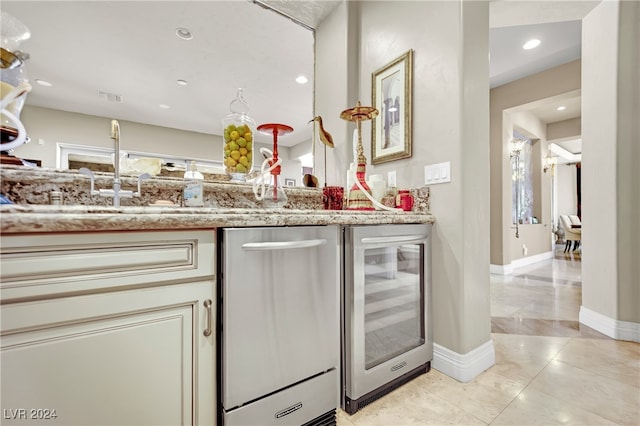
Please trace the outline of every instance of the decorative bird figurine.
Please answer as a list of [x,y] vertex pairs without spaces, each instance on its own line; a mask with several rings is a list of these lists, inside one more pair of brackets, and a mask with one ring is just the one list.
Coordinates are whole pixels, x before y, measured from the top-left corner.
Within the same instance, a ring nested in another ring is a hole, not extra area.
[[319,134],[321,142],[327,146],[331,148],[335,147],[332,136],[325,130],[323,126],[322,118],[321,116],[317,116],[308,122],[310,123],[314,121],[319,123]]

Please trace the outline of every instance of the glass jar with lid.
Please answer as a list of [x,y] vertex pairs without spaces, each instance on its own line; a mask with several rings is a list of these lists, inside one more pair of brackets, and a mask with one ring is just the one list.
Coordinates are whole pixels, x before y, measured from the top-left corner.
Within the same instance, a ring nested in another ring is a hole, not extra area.
[[231,113],[222,119],[224,144],[223,145],[223,161],[226,173],[230,176],[232,182],[245,182],[250,172],[251,174],[253,163],[253,139],[256,126],[255,121],[248,115],[249,107],[243,96],[243,88],[238,89],[236,98],[230,104],[230,109]]
[[20,43],[30,38],[31,33],[23,23],[5,11],[0,11],[1,24],[0,29],[1,35],[0,58],[1,76],[0,87],[0,98],[2,105],[0,115],[1,151],[9,151],[21,145],[27,141],[26,131],[20,119],[20,114],[26,98],[26,94],[31,90],[23,65],[29,55],[18,50]]

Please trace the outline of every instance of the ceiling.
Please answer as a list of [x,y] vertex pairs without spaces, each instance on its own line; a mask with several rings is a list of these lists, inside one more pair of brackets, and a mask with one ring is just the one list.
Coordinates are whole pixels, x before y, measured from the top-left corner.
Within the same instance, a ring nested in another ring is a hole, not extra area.
[[[52,88],[35,84],[27,99],[27,104],[211,134],[222,134],[221,119],[229,113],[229,104],[241,86],[250,109],[249,113],[258,123],[279,122],[293,126],[294,132],[278,139],[281,145],[290,146],[311,139],[313,104],[314,38],[312,30],[342,1],[324,1],[263,0],[259,3],[245,0],[221,1],[18,1],[2,0],[2,11],[9,12],[27,25],[33,35],[20,48],[30,54],[27,71],[31,81],[42,79],[52,83]],[[492,87],[580,58],[581,42],[580,20],[599,2],[533,1],[492,1],[491,7],[490,54],[490,75]],[[580,116],[580,95],[566,104],[567,109],[561,113],[555,110],[557,105],[538,106],[533,112],[547,123]],[[542,41],[539,48],[524,52],[520,46],[532,35]],[[188,28],[194,39],[185,42],[174,34],[178,26]],[[305,85],[296,84],[295,77],[305,75],[310,81]],[[258,136],[258,141],[271,142],[267,136]],[[113,95],[121,96],[122,102],[113,102]],[[187,86],[178,85],[177,80],[186,80]]]
[[[503,0],[490,2],[490,83],[492,88],[554,67],[581,58],[581,21],[600,1],[526,1],[515,1]],[[532,114],[548,124],[575,118],[581,117],[581,94],[579,90],[535,102],[525,108]],[[561,148],[553,151],[553,155],[560,157],[559,162],[575,161],[581,155],[582,149],[581,137],[552,142]],[[531,50],[522,50],[522,45],[532,37],[541,40],[540,46]],[[565,109],[558,110],[559,106]]]
[[[20,47],[31,55],[26,68],[33,87],[26,104],[211,134],[222,135],[221,119],[230,113],[229,106],[239,88],[243,88],[244,97],[250,108],[249,114],[258,124],[276,122],[292,126],[296,131],[279,139],[280,145],[291,145],[311,138],[313,103],[314,48],[312,31],[269,9],[248,1],[18,1],[2,0],[2,9],[20,19],[32,32],[31,38]],[[188,28],[194,37],[188,41],[176,37],[177,27]],[[53,87],[44,87],[34,83],[35,78],[51,82]],[[294,80],[301,74],[310,81],[302,86]],[[269,136],[256,135],[257,141],[270,142]],[[178,85],[177,80],[186,80],[187,86]],[[123,102],[113,102],[119,96]]]

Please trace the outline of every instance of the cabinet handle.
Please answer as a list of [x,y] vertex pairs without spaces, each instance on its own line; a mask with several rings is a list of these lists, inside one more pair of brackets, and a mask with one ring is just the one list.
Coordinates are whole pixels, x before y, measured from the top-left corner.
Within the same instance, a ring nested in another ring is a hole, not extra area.
[[207,312],[207,328],[203,331],[204,336],[209,337],[212,333],[212,300],[208,299],[204,301],[204,307],[206,308]]
[[403,235],[397,236],[375,237],[366,237],[361,239],[361,243],[365,244],[394,243],[405,243],[409,242],[423,240],[429,236],[425,234],[423,235]]

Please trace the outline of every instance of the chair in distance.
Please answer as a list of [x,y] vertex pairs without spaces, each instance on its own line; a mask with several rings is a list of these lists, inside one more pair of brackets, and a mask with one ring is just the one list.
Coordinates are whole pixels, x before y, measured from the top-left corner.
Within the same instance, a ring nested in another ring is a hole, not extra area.
[[579,248],[581,240],[581,221],[577,215],[560,215],[560,220],[565,232],[565,247],[564,251],[565,253],[571,249],[571,243],[573,240],[573,251]]

